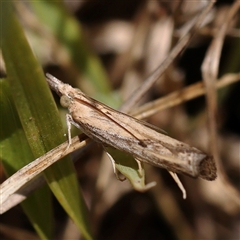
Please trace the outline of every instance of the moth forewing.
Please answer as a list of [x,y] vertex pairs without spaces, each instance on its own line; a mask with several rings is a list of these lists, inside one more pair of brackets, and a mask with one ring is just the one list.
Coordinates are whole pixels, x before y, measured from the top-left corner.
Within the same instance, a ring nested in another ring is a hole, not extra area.
[[194,177],[200,176],[200,164],[207,156],[199,150],[181,142],[160,133],[142,124],[134,118],[120,112],[114,110],[102,104],[100,105],[94,100],[89,107],[90,100],[82,95],[81,98],[76,97],[69,107],[70,112],[74,121],[79,124],[82,130],[88,135],[98,141],[129,153],[143,161],[159,167],[165,168],[170,171],[184,173]]
[[131,154],[138,159],[153,165],[164,168],[170,171],[180,173],[184,173],[193,177],[201,177],[208,180],[212,180],[216,178],[216,168],[213,159],[208,157],[206,154],[195,148],[156,131],[142,123],[138,120],[128,115],[115,110],[87,96],[79,90],[73,88],[69,85],[62,82],[50,75],[47,75],[49,79],[47,79],[52,89],[56,91],[59,95],[68,97],[67,106],[72,119],[72,123],[83,131],[87,135],[91,138],[104,145],[108,145]]

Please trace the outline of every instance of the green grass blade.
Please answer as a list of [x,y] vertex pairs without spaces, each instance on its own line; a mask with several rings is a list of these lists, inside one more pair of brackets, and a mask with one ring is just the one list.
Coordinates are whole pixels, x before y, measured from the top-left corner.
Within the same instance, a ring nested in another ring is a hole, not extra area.
[[[10,89],[6,80],[0,80],[0,111],[2,116],[0,119],[0,157],[6,173],[9,177],[11,175],[19,169],[27,164],[34,159],[33,155],[29,146],[23,130],[18,116],[11,96]],[[53,231],[53,216],[51,202],[50,192],[47,187],[43,187],[35,192],[31,195],[23,202],[21,204],[25,212],[32,223],[37,232],[42,239],[52,239]],[[43,208],[46,211],[42,211]]]
[[[7,70],[7,76],[10,83],[11,91],[16,108],[23,128],[34,157],[36,158],[63,142],[65,140],[58,112],[41,68],[34,56],[30,48],[22,30],[14,15],[9,2],[0,1],[3,9],[1,18],[2,34],[2,44],[3,54]],[[83,198],[79,192],[77,180],[72,162],[68,158],[58,162],[44,172],[47,181],[51,189],[64,208],[79,228],[86,239],[92,239],[89,226],[87,210]]]

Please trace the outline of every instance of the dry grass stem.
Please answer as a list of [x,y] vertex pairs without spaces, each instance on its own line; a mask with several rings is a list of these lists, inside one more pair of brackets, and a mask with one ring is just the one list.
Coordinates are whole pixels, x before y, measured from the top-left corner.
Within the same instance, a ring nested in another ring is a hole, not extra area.
[[[203,95],[206,93],[203,82],[201,80],[200,82],[193,84],[182,89],[171,93],[154,101],[147,103],[140,107],[136,109],[131,111],[131,115],[139,119],[145,119],[149,117],[158,112],[168,108],[173,107],[185,102]],[[219,89],[229,85],[236,82],[240,80],[240,74],[226,74],[217,81],[216,84],[217,89]]]
[[239,205],[240,192],[236,189],[231,184],[228,180],[223,166],[222,166],[219,154],[218,140],[217,125],[216,119],[217,113],[217,96],[216,91],[217,79],[219,68],[220,57],[225,36],[226,36],[229,24],[239,9],[240,7],[240,2],[236,1],[231,7],[225,19],[223,19],[222,26],[216,34],[208,50],[202,65],[202,70],[204,85],[205,85],[207,102],[208,120],[210,133],[210,137],[209,142],[210,150],[216,161],[218,166],[218,170],[220,174],[220,178],[225,186],[224,190],[225,189],[233,198]]
[[0,186],[1,199],[0,214],[2,214],[25,199],[28,194],[33,190],[38,187],[41,182],[35,182],[33,187],[31,183],[29,187],[29,184],[32,180],[49,167],[54,163],[75,150],[86,146],[90,139],[88,139],[81,141],[81,137],[77,136],[72,139],[72,144],[67,149],[68,141],[67,141],[55,148],[48,152],[44,155],[25,166],[11,176],[4,182]]

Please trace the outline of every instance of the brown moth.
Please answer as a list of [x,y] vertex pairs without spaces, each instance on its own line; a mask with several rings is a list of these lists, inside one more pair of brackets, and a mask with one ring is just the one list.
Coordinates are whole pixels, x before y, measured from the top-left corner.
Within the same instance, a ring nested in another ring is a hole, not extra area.
[[192,177],[200,177],[207,180],[213,180],[217,177],[215,163],[212,157],[207,155],[201,151],[182,142],[160,133],[152,128],[146,123],[128,115],[113,109],[98,101],[91,98],[78,89],[76,89],[67,84],[65,84],[51,75],[47,74],[47,81],[51,88],[61,97],[60,102],[62,106],[68,108],[69,113],[67,117],[69,144],[71,144],[70,129],[71,124],[82,130],[86,135],[104,146],[110,146],[119,150],[124,151],[130,154],[138,161],[145,162],[152,165],[166,169],[171,172],[178,173],[182,173]]

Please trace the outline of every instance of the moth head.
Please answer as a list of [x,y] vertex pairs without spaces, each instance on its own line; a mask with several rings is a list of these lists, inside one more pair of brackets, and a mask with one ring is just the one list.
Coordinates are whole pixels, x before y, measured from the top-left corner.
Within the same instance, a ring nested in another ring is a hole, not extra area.
[[62,95],[60,98],[60,103],[62,107],[67,108],[68,108],[71,103],[71,97],[70,97],[66,95]]
[[73,94],[75,91],[71,86],[60,81],[60,80],[48,73],[46,75],[46,79],[51,89],[55,91],[60,97],[67,94]]

